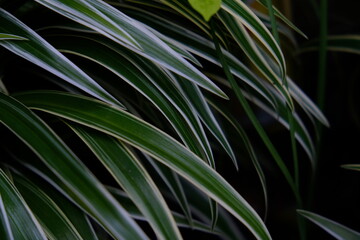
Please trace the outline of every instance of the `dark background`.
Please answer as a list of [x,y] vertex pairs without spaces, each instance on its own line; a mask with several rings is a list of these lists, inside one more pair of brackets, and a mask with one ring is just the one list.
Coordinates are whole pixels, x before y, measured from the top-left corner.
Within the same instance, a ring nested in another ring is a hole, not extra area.
[[[360,95],[360,56],[348,53],[329,52],[327,56],[327,63],[324,112],[330,123],[330,128],[324,128],[319,147],[319,155],[316,178],[314,182],[310,181],[311,177],[309,160],[304,153],[300,151],[300,166],[301,188],[305,203],[305,208],[326,217],[343,224],[355,230],[360,231],[360,172],[348,170],[341,168],[341,164],[360,163],[359,151],[360,147]],[[263,162],[263,166],[268,181],[269,201],[269,210],[267,222],[270,232],[274,239],[298,239],[297,220],[294,210],[296,206],[290,190],[283,177],[272,161],[271,164]],[[300,53],[295,53],[295,49],[289,49],[289,74],[311,99],[316,101],[317,97],[318,67],[318,52]],[[345,0],[339,1],[329,0],[328,25],[328,34],[360,34],[360,1],[354,0]],[[219,165],[218,169],[237,190],[263,215],[264,209],[261,189],[259,182],[255,186],[248,181],[258,181],[254,169],[250,163],[245,161],[240,167],[240,171],[236,172],[232,165]],[[284,0],[292,3],[290,14],[295,24],[311,39],[316,39],[319,35],[319,18],[309,2],[312,0]],[[271,120],[267,126],[267,131],[285,159],[291,159],[288,131],[278,125],[275,121]],[[308,223],[309,239],[332,239],[322,229]],[[13,2],[7,1],[7,10],[11,11],[11,7],[23,0],[14,0]],[[261,144],[260,140],[256,139],[256,132],[250,132],[254,145]],[[300,48],[307,40],[298,35],[295,35]],[[257,153],[264,159],[272,158],[262,149]],[[187,240],[195,236],[193,231],[184,231]],[[28,24],[35,23],[42,19],[25,19]],[[259,113],[263,122],[269,121],[266,115]],[[281,1],[274,1],[277,6],[282,7]],[[209,235],[207,239],[217,238]],[[310,188],[314,187],[312,196]],[[224,156],[216,156],[220,158]]]

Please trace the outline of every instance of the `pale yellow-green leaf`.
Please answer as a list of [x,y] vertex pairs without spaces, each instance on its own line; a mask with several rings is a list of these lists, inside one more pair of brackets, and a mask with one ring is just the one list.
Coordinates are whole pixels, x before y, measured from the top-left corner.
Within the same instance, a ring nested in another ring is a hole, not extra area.
[[203,16],[206,21],[209,21],[212,16],[220,9],[221,4],[221,0],[189,0],[190,5],[198,12]]

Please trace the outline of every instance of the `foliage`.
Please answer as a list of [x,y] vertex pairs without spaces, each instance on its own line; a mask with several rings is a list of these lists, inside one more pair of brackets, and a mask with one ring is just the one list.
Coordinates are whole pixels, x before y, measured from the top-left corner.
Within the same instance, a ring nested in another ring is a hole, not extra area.
[[[301,169],[305,168],[309,176],[315,172],[317,164],[316,132],[329,124],[323,113],[297,85],[287,70],[289,65],[284,45],[296,52],[307,52],[315,49],[324,39],[310,41],[301,50],[297,47],[294,33],[299,37],[306,36],[272,4],[272,0],[260,1],[267,14],[263,14],[252,4],[237,0],[212,1],[203,8],[203,1],[169,0],[110,1],[74,0],[9,0],[0,3],[0,74],[0,130],[1,134],[0,191],[0,239],[192,239],[195,235],[204,238],[237,239],[271,239],[276,237],[266,222],[269,195],[267,176],[275,166],[286,186],[286,194],[294,205],[291,210],[294,225],[298,225],[300,238],[306,238],[306,225],[302,218],[296,219],[296,209],[306,209],[305,198],[301,190]],[[338,37],[328,38],[329,50],[358,52],[358,36]],[[272,135],[273,127],[289,131],[282,139],[284,146],[279,146]],[[256,189],[254,195],[241,189],[242,185],[247,189]],[[301,211],[308,218],[312,213]]]

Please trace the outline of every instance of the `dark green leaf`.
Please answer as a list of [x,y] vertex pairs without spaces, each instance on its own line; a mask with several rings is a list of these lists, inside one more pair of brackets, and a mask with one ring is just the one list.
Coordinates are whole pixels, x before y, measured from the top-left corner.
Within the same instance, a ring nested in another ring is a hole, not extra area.
[[203,191],[230,212],[248,228],[254,235],[258,239],[271,239],[268,231],[261,219],[248,203],[217,173],[196,156],[172,138],[154,127],[122,110],[88,98],[63,93],[49,92],[29,92],[16,95],[17,99],[32,108],[42,110],[102,131],[108,134],[121,139],[147,153],[172,169]]
[[297,210],[297,212],[301,215],[314,223],[330,234],[330,235],[339,240],[356,240],[360,239],[360,233],[348,228],[347,227],[340,224],[329,219],[308,211],[302,210]]
[[27,108],[12,98],[4,95],[0,93],[0,121],[13,132],[38,155],[47,166],[56,174],[78,199],[80,205],[99,222],[103,225],[103,227],[115,237],[133,239],[147,239],[146,235],[129,216],[126,212],[114,199],[66,145],[62,141],[43,121]]

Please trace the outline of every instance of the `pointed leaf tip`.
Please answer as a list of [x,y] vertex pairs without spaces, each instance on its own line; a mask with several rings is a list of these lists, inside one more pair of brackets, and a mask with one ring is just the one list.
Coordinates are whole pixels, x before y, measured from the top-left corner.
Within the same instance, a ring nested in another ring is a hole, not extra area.
[[202,15],[206,21],[209,21],[212,16],[220,9],[221,4],[221,0],[189,0],[189,2],[193,9],[194,9]]

